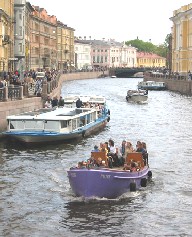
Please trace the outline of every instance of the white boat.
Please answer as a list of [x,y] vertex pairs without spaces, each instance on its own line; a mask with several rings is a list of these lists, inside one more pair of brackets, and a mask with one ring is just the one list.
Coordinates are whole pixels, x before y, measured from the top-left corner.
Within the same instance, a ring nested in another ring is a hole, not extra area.
[[148,98],[148,94],[147,90],[129,90],[127,91],[126,100],[129,102],[142,103],[147,102]]
[[142,81],[138,83],[138,89],[151,90],[166,90],[167,88],[165,82],[148,81],[147,81]]
[[56,142],[66,140],[71,140],[85,137],[91,134],[104,128],[109,121],[110,117],[109,113],[104,107],[99,109],[97,108],[67,108],[63,107],[61,108],[45,109],[41,109],[33,112],[29,112],[18,115],[7,116],[8,126],[7,131],[3,133],[6,137],[26,143],[39,143]]
[[111,78],[116,78],[116,76],[114,75],[112,75]]

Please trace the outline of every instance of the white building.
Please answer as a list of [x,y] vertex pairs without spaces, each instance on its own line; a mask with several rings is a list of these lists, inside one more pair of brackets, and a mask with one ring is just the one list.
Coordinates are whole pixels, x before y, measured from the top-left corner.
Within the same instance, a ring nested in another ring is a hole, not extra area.
[[80,40],[76,40],[74,41],[75,55],[75,64],[76,68],[80,70],[83,69],[92,69],[91,56],[91,44],[89,42],[85,42]]
[[106,41],[104,39],[102,40],[86,40],[85,38],[81,40],[78,40],[82,43],[89,43],[91,46],[91,65],[95,68],[100,68],[121,67],[136,67],[137,65],[137,61],[136,54],[137,50],[136,48],[131,46],[132,45],[126,46],[125,42],[121,43],[117,42],[116,41],[111,39]]

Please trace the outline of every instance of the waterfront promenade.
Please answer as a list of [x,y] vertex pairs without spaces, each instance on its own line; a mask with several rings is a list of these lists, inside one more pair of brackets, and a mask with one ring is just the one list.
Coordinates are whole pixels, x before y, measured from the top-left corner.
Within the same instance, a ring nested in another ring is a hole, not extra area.
[[[14,115],[43,108],[44,103],[48,95],[49,95],[53,98],[55,96],[60,96],[61,90],[62,87],[64,82],[70,80],[74,80],[89,79],[102,77],[103,75],[107,75],[108,71],[103,72],[101,71],[95,71],[93,72],[83,72],[73,73],[59,74],[57,78],[56,77],[54,81],[48,82],[44,81],[43,84],[41,97],[33,96],[29,96],[27,92],[25,91],[28,91],[27,87],[28,85],[21,86],[17,88],[18,90],[18,95],[17,99],[12,98],[10,99],[6,99],[6,101],[0,101],[0,132],[5,131],[7,126],[6,117],[10,115]],[[7,88],[5,88],[6,92],[6,98],[8,93]]]

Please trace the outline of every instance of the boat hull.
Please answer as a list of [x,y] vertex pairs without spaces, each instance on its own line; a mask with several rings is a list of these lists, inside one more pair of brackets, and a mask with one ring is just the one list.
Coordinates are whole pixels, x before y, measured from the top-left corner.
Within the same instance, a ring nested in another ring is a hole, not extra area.
[[105,128],[109,119],[109,117],[105,117],[107,118],[102,118],[93,123],[83,127],[70,133],[59,133],[55,132],[37,131],[31,131],[33,132],[27,131],[8,131],[3,133],[5,137],[25,143],[31,144],[40,143],[54,142],[63,141],[73,140],[77,139],[84,138]]
[[[104,169],[91,169],[83,168],[85,169],[71,168],[68,172],[68,176],[70,185],[74,194],[79,197],[79,196],[87,198],[99,197],[100,198],[107,198],[111,199],[116,198],[127,192],[139,190],[142,186],[142,183],[146,183],[146,182],[149,177],[148,175],[149,169],[147,166],[141,171],[135,172],[131,172],[122,170]],[[135,188],[135,190],[131,189]]]
[[162,90],[166,90],[167,88],[166,87],[152,86],[138,86],[138,89],[147,90],[158,90],[158,91]]
[[126,100],[129,102],[133,102],[138,103],[146,102],[148,100],[148,96],[146,95],[132,95],[130,96],[126,96]]

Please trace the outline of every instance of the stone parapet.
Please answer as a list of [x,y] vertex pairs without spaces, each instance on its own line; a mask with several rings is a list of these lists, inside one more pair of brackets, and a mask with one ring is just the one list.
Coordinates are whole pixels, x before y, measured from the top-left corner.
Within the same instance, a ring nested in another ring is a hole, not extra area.
[[156,77],[150,76],[145,74],[143,80],[146,81],[151,80],[149,81],[164,82],[166,85],[168,90],[178,92],[182,94],[190,95],[191,97],[192,93],[192,81],[190,80],[179,79],[175,78],[169,79],[161,77]]

